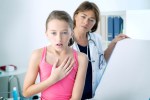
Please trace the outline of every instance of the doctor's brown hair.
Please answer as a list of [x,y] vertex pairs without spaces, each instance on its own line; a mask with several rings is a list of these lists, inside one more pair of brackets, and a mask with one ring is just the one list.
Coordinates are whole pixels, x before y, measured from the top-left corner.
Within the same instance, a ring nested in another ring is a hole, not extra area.
[[75,15],[79,13],[80,12],[89,11],[90,10],[94,12],[96,18],[96,22],[92,29],[91,28],[91,32],[95,32],[97,29],[100,18],[100,12],[98,7],[95,3],[88,1],[83,1],[85,2],[81,3],[74,13],[73,17],[73,21],[74,27],[76,26],[75,19]]

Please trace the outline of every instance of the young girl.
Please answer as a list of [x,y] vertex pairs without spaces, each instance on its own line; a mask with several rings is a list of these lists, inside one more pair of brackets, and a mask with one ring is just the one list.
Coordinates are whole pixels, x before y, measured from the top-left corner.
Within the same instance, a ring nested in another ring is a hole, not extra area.
[[[88,63],[87,57],[85,54],[78,52],[69,47],[72,44],[73,24],[72,20],[68,13],[64,11],[53,11],[48,17],[46,23],[46,35],[49,40],[51,44],[43,48],[38,49],[32,52],[31,59],[30,58],[29,66],[24,82],[23,90],[23,94],[25,97],[29,97],[36,94],[41,92],[41,99],[44,100],[80,100],[81,98],[84,86],[87,67],[87,61]],[[35,84],[35,81],[37,77],[37,76],[39,72],[40,78],[40,83]]]

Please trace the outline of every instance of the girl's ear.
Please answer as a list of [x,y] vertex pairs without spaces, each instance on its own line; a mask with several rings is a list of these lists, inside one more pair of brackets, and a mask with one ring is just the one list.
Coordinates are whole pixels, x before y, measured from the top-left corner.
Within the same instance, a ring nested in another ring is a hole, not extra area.
[[71,34],[72,38],[74,35],[74,31],[72,31]]
[[69,41],[68,46],[74,45],[73,44],[74,42],[73,33],[72,31]]
[[72,31],[70,38],[73,38],[74,32]]

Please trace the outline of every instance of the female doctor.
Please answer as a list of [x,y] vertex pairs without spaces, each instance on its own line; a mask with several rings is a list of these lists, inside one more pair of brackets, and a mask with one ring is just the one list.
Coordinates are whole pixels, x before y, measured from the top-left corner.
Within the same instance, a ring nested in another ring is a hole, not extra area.
[[107,61],[108,61],[111,54],[117,42],[120,40],[127,38],[127,36],[123,34],[118,35],[109,45],[107,49],[103,52],[101,42],[101,37],[99,34],[95,33],[94,33],[97,29],[100,16],[99,9],[95,3],[88,1],[84,1],[84,2],[79,5],[79,6],[75,11],[73,16],[74,24],[74,34],[73,38],[75,41],[73,45],[73,48],[81,52],[85,53],[88,57],[89,61],[88,63],[88,67],[86,76],[85,85],[82,97],[82,100],[89,99],[93,97],[95,93],[97,87],[100,81],[102,75],[105,69]]

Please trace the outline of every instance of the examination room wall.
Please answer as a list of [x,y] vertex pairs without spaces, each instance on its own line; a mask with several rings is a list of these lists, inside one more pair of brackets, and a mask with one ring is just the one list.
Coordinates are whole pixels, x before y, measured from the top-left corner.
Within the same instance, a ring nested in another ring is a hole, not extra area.
[[[64,10],[68,12],[72,17],[73,13],[79,4],[85,0],[69,0],[64,2],[64,0],[53,0],[55,1],[47,0],[0,0],[0,65],[6,65],[13,64],[17,66],[19,68],[26,71],[27,69],[29,58],[33,50],[44,46],[48,44],[47,38],[45,36],[45,22],[47,17],[51,11],[56,9],[60,10]],[[112,11],[129,10],[150,9],[150,0],[88,0],[95,2],[99,7],[101,11]],[[0,85],[5,84],[4,82],[6,82],[4,78],[0,78]],[[0,90],[5,90],[4,87],[0,86]],[[25,78],[20,78],[22,83],[21,84],[22,87],[23,79]]]

